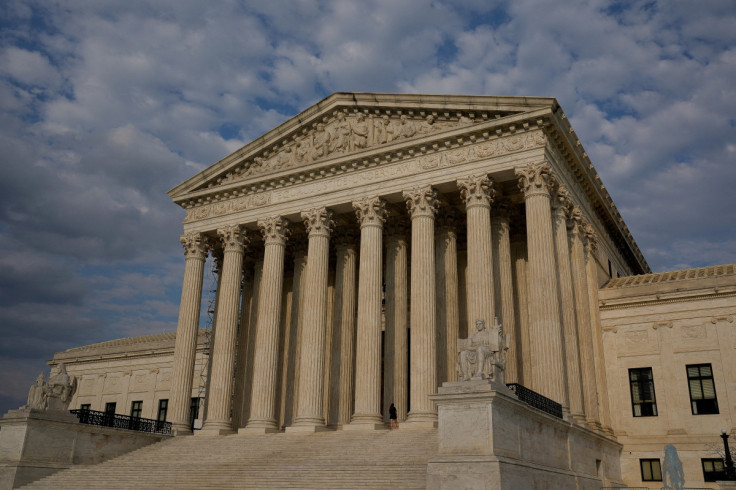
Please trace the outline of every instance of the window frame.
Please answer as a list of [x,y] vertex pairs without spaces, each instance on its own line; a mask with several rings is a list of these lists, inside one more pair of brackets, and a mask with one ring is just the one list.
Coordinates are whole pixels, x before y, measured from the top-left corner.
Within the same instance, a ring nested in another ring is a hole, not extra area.
[[80,410],[85,411],[91,411],[91,404],[87,403],[88,404],[80,404]]
[[[160,399],[159,401],[157,415],[157,421],[160,422],[166,422],[166,420],[168,412],[168,399]],[[162,419],[162,415],[163,413],[163,417]]]
[[[725,465],[723,459],[719,458],[701,458],[701,465],[703,472],[703,477],[705,482],[713,482],[725,479]],[[706,467],[707,462],[713,464],[713,471],[707,472]],[[721,467],[721,471],[715,471],[715,463],[719,463]],[[709,477],[708,475],[714,475]]]
[[[643,417],[654,417],[658,416],[658,411],[656,399],[656,392],[654,384],[653,371],[652,367],[643,367],[639,368],[628,368],[628,378],[630,390],[630,396],[632,408],[632,416],[636,418]],[[651,400],[642,400],[643,387],[644,383],[649,383],[651,390]],[[634,385],[637,384],[640,400],[638,404],[635,400]],[[642,381],[640,378],[643,372],[648,370],[649,379]],[[635,371],[637,374],[637,379],[633,381],[632,375]],[[644,407],[649,407],[651,413],[645,413]],[[637,404],[639,407],[639,414],[637,414]]]
[[[662,475],[661,462],[659,458],[639,458],[641,477],[643,482],[662,482]],[[659,479],[655,478],[652,463],[656,462],[659,474]],[[645,463],[649,465],[649,471],[651,478],[645,478]]]
[[[699,364],[692,364],[686,365],[686,371],[688,391],[690,399],[691,411],[692,415],[716,415],[720,413],[718,403],[716,387],[712,365],[711,363],[703,363]],[[705,398],[706,391],[703,386],[703,380],[710,380],[712,386],[713,398]],[[700,393],[703,397],[696,399],[693,398],[693,382],[698,382]],[[710,371],[710,376],[703,376],[701,369],[707,367]],[[691,377],[690,369],[698,368],[698,376]],[[700,403],[698,402],[711,402],[709,403]]]
[[142,418],[142,414],[143,402],[142,400],[136,400],[131,402],[131,406],[130,413],[131,418]]

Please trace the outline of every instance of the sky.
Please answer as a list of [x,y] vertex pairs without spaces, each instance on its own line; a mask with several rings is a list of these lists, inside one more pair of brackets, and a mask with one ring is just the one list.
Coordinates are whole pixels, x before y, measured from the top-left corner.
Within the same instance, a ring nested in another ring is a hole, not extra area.
[[0,414],[25,402],[28,388],[55,351],[121,337],[175,331],[185,259],[179,242],[184,214],[165,192],[332,92],[401,92],[541,96],[557,98],[654,272],[734,262],[736,253],[736,1],[644,1],[344,0],[245,1],[141,0],[0,0],[0,397]]

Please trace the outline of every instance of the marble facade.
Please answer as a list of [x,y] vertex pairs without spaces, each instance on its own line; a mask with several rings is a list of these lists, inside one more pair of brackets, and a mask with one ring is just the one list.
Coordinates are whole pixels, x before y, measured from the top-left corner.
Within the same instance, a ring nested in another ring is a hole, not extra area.
[[[108,362],[72,349],[54,359],[82,379],[71,406],[89,403],[98,411],[114,394],[125,411],[139,373],[153,376],[145,396],[143,417],[155,418],[156,399],[169,399],[168,417],[178,434],[190,434],[189,401],[207,391],[201,435],[332,430],[381,430],[386,428],[388,405],[395,402],[402,430],[438,426],[437,393],[444,382],[457,383],[458,339],[472,334],[477,317],[492,325],[497,317],[507,338],[505,382],[519,383],[563,405],[563,432],[576,440],[595,440],[608,461],[621,448],[620,479],[630,485],[661,487],[661,482],[641,482],[639,459],[662,457],[665,444],[675,444],[681,452],[688,485],[705,486],[698,465],[722,427],[735,431],[736,336],[732,325],[736,307],[736,272],[732,265],[713,271],[652,273],[560,106],[552,98],[335,93],[171,190],[170,197],[186,211],[181,239],[186,257],[177,332],[148,354],[144,345],[156,339],[116,346]],[[721,410],[719,415],[692,416],[684,374],[685,364],[712,363]],[[632,417],[628,369],[653,366],[660,417]],[[205,348],[199,328],[206,260],[214,260],[219,274],[211,344]],[[199,374],[205,361],[209,364],[206,388]],[[580,469],[594,481],[599,468]],[[518,406],[501,395],[499,407]],[[114,377],[121,388],[110,389]],[[128,358],[125,349],[140,353]]]
[[[211,252],[221,269],[204,433],[265,432],[282,430],[383,429],[386,404],[396,402],[403,427],[436,427],[437,409],[429,397],[443,381],[456,381],[457,353],[453,344],[479,318],[499,318],[510,338],[507,381],[520,383],[562,404],[566,414],[594,429],[611,435],[603,365],[595,362],[602,347],[592,318],[597,310],[597,289],[609,263],[618,274],[631,275],[650,270],[555,99],[541,98],[444,96],[336,93],[170,191],[172,199],[186,210],[182,240],[187,255],[171,388],[172,421],[179,432],[186,432],[194,338],[199,322],[203,265]],[[231,417],[231,398],[239,401]]]

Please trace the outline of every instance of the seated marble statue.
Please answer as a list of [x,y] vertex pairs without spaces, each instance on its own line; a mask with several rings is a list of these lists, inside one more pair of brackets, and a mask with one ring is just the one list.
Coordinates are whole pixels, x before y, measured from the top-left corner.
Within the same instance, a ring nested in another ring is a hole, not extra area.
[[57,367],[58,371],[56,374],[50,376],[44,387],[44,393],[46,397],[46,408],[49,410],[67,410],[77,386],[76,378],[67,374],[64,363],[60,363]]
[[507,342],[502,330],[502,326],[498,323],[497,318],[492,328],[487,330],[484,319],[477,319],[475,323],[477,331],[465,339],[458,339],[458,359],[457,366],[458,378],[462,381],[467,381],[473,379],[489,379],[493,381],[504,382],[503,372],[505,368],[506,346]]
[[45,378],[43,373],[40,373],[36,379],[36,383],[30,387],[27,402],[24,408],[28,408],[41,410],[45,410],[46,406],[46,398],[44,392]]

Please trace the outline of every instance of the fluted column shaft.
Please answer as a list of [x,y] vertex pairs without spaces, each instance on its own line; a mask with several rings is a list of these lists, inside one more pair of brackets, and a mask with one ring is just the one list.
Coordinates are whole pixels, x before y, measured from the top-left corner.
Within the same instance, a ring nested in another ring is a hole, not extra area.
[[201,305],[202,290],[205,262],[208,250],[208,243],[205,237],[198,233],[189,233],[179,238],[185,250],[186,258],[174,353],[170,399],[172,425],[176,433],[190,433],[191,429],[189,420],[190,402],[196,352],[196,347]]
[[303,313],[303,334],[301,338],[301,354],[299,374],[300,379],[298,393],[297,417],[294,425],[313,428],[324,427],[324,375],[328,288],[329,243],[331,230],[333,226],[332,212],[320,207],[301,214],[309,235],[308,255],[307,259],[305,299]]
[[485,319],[488,325],[492,324],[495,316],[493,285],[493,262],[491,240],[491,219],[490,214],[494,193],[491,180],[485,174],[470,176],[466,179],[457,180],[457,185],[466,204],[467,218],[467,306],[469,332],[477,319]]
[[331,360],[332,364],[331,387],[333,391],[331,398],[337,405],[335,410],[331,410],[334,414],[334,421],[327,422],[339,426],[349,423],[353,410],[354,369],[356,300],[357,248],[351,240],[341,243],[337,247],[334,313],[334,330]]
[[516,365],[518,382],[526,386],[531,386],[531,360],[530,356],[531,346],[529,326],[528,303],[528,291],[526,277],[527,264],[526,255],[526,244],[522,241],[516,241],[511,244],[512,259],[514,270],[514,311],[518,326]]
[[245,400],[248,395],[245,381],[246,381],[248,342],[250,331],[252,330],[250,320],[250,312],[253,295],[253,262],[244,264],[243,273],[243,279],[241,295],[240,317],[237,338],[237,348],[235,365],[235,390],[233,399],[232,422],[234,428],[238,428],[245,424],[244,412]]
[[584,245],[584,236],[581,228],[579,211],[573,211],[573,218],[570,229],[571,247],[571,265],[574,293],[578,341],[580,359],[583,400],[585,417],[589,424],[594,426],[599,419],[595,372],[593,344],[588,291],[586,261]]
[[382,303],[382,244],[383,224],[385,220],[385,203],[377,197],[363,199],[353,204],[361,228],[360,249],[356,351],[355,407],[351,425],[369,428],[379,428],[383,426],[380,411],[381,379],[381,340],[382,320],[381,315]]
[[494,283],[494,287],[496,302],[496,311],[505,332],[509,337],[505,375],[506,383],[519,382],[519,375],[517,367],[520,341],[518,327],[514,307],[514,294],[508,209],[505,205],[503,208],[496,207],[492,218]]
[[577,321],[575,311],[575,303],[571,269],[570,252],[567,229],[567,211],[573,206],[564,187],[559,186],[555,193],[553,201],[553,210],[555,249],[557,262],[557,272],[559,283],[559,301],[563,326],[563,331],[569,402],[568,406],[571,415],[579,419],[583,419],[583,406],[582,385],[577,337]]
[[244,391],[245,389],[245,396],[241,421],[241,426],[245,424],[249,417],[252,393],[256,337],[257,329],[257,307],[259,299],[261,281],[263,269],[263,253],[259,257],[255,262],[253,273],[252,297],[250,302],[250,306],[247,319],[249,323],[246,358]]
[[407,359],[408,325],[408,269],[407,256],[408,244],[404,230],[399,228],[388,236],[386,242],[386,268],[385,281],[386,285],[385,328],[384,383],[384,417],[388,417],[388,408],[393,402],[397,411],[397,420],[402,423],[406,418],[408,399]]
[[589,224],[584,228],[588,247],[587,268],[588,292],[593,343],[593,347],[599,409],[599,419],[604,431],[612,434],[608,401],[607,378],[606,374],[600,322],[598,291],[599,287],[595,254],[597,247],[597,236]]
[[247,241],[243,231],[239,225],[232,225],[217,231],[224,248],[221,288],[218,305],[218,311],[214,343],[211,359],[210,384],[207,414],[202,431],[215,431],[220,433],[231,432],[233,428],[230,417],[238,318],[244,249]]
[[[291,305],[284,348],[286,355],[283,377],[284,401],[284,426],[291,426],[294,422],[297,410],[297,397],[299,381],[298,374],[302,318],[301,314],[304,303],[304,287],[307,260],[305,247],[299,247],[293,248],[293,272],[291,290]],[[292,242],[296,245],[297,241],[292,237]]]
[[544,163],[515,169],[524,195],[527,225],[528,267],[527,283],[529,298],[528,302],[530,326],[532,384],[531,389],[560,403],[564,403],[567,399],[564,355],[558,298],[558,286],[550,201],[550,189],[554,181],[548,164]]
[[264,259],[258,305],[258,314],[252,395],[249,419],[245,431],[269,432],[278,430],[275,408],[276,390],[276,381],[278,368],[279,327],[281,312],[285,245],[287,236],[287,221],[280,217],[272,217],[258,222],[264,238]]
[[411,216],[411,293],[410,324],[411,330],[410,353],[411,358],[410,375],[410,410],[406,423],[417,426],[436,425],[437,417],[436,408],[429,395],[435,393],[437,388],[436,349],[436,307],[434,235],[435,216],[437,209],[437,193],[430,186],[412,189],[403,193]]
[[455,228],[455,221],[451,216],[441,220],[436,239],[436,277],[437,291],[436,295],[437,315],[437,364],[438,374],[437,385],[441,386],[444,381],[457,381],[457,340],[459,336],[459,299],[457,253],[457,234]]

